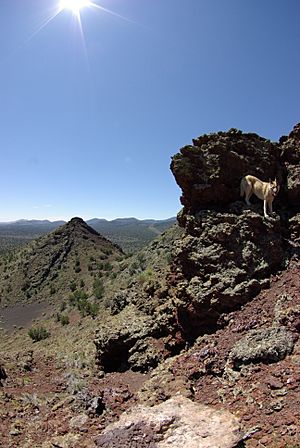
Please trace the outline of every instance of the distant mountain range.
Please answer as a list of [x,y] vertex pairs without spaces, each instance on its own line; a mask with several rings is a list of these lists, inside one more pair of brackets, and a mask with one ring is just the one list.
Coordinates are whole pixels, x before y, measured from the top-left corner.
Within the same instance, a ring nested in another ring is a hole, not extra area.
[[[130,218],[120,218],[113,220],[100,219],[96,218],[88,220],[87,224],[104,236],[114,242],[120,245],[125,252],[135,252],[147,244],[177,221],[175,217],[164,220],[147,219],[141,220],[132,217]],[[65,224],[65,221],[31,220],[22,219],[12,222],[0,223],[0,253],[4,253],[14,248],[19,247],[31,240],[37,238],[50,232]]]

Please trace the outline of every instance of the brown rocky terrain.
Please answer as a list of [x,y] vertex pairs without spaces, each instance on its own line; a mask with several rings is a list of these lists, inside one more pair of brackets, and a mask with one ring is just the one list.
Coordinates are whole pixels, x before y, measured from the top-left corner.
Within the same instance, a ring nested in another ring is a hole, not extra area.
[[[273,143],[255,134],[247,134],[234,130],[199,137],[172,158],[171,169],[182,191],[183,210],[178,215],[179,226],[174,226],[136,255],[113,263],[113,275],[105,276],[105,293],[101,299],[98,316],[93,319],[74,310],[70,310],[70,325],[63,327],[50,314],[44,317],[52,336],[35,344],[27,337],[25,328],[4,336],[0,356],[6,374],[1,391],[1,429],[4,446],[69,447],[138,447],[193,446],[189,440],[199,438],[198,447],[248,447],[295,448],[300,446],[299,410],[300,362],[299,237],[300,233],[299,186],[300,129],[298,124],[289,136],[281,138],[279,143]],[[239,196],[239,181],[245,174],[253,174],[264,180],[276,177],[280,183],[280,193],[274,203],[275,213],[268,219],[263,218],[262,201],[251,198],[252,206],[247,208]],[[192,423],[185,420],[180,412],[169,412],[169,401],[194,415],[196,423],[203,406],[208,406],[206,414],[217,420],[218,411],[227,417],[213,430],[195,432]],[[210,434],[219,432],[220,438],[209,443]],[[222,429],[232,427],[224,433],[233,436],[225,441]]]

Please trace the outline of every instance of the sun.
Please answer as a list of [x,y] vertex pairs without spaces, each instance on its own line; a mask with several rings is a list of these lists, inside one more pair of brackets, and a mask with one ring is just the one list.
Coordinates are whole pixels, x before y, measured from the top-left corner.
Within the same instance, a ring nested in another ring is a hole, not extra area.
[[60,3],[60,10],[68,9],[72,11],[74,15],[79,16],[80,12],[81,9],[92,5],[91,1],[87,0],[61,0]]

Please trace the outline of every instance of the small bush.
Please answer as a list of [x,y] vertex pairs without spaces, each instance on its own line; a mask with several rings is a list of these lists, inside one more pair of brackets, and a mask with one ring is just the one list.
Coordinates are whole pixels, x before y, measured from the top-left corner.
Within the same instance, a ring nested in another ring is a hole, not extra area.
[[103,265],[103,269],[106,271],[111,271],[113,267],[112,267],[111,263],[107,262]]
[[89,315],[91,315],[93,318],[98,314],[99,308],[98,304],[92,303],[88,301],[88,296],[86,292],[82,290],[77,290],[72,294],[71,294],[69,298],[70,302],[71,305],[77,307],[82,317]]
[[43,326],[29,329],[28,334],[33,341],[36,342],[47,338],[51,335],[50,334]]
[[66,314],[64,314],[56,313],[56,322],[59,322],[64,326],[69,324],[69,316]]
[[85,311],[85,315],[89,315],[94,318],[96,317],[99,311],[99,307],[98,304],[94,303],[87,302],[85,308],[84,313]]
[[69,316],[67,315],[62,314],[60,317],[60,321],[63,326],[68,325],[70,321],[69,320]]
[[141,284],[143,284],[148,281],[153,277],[153,270],[150,268],[148,268],[140,274],[138,278],[138,282]]
[[74,292],[76,289],[76,282],[75,281],[71,281],[69,286],[71,291]]
[[102,298],[104,293],[104,289],[103,282],[99,279],[101,278],[96,278],[93,283],[93,293],[98,300]]

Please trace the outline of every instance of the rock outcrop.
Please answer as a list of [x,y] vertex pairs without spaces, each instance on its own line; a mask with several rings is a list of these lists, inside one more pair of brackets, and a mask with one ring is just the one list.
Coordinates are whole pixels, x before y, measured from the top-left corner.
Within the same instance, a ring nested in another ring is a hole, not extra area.
[[[177,242],[173,265],[175,279],[174,283],[177,306],[177,319],[180,327],[184,333],[185,337],[195,339],[199,334],[212,331],[216,328],[220,316],[242,305],[258,294],[260,290],[268,285],[268,279],[270,274],[278,269],[285,257],[285,245],[279,217],[272,221],[266,221],[260,214],[250,211],[245,211],[240,214],[209,211],[200,211],[195,218],[191,236],[187,231],[186,236]],[[199,236],[194,236],[196,228]]]
[[103,448],[117,448],[121,447],[128,448],[164,448],[168,447],[185,448],[234,448],[241,439],[241,434],[238,419],[227,411],[215,410],[207,406],[199,405],[184,397],[177,396],[153,407],[139,406],[128,413],[123,414],[118,422],[108,426],[96,440],[96,446]]
[[229,204],[239,199],[239,188],[241,178],[249,173],[266,181],[270,178],[277,178],[281,185],[285,178],[285,168],[280,159],[280,149],[277,145],[255,134],[243,134],[240,130],[232,129],[230,131],[201,136],[193,140],[193,145],[185,146],[172,158],[171,169],[178,184],[182,190],[181,201],[184,207],[184,211],[192,215],[201,209],[208,209],[212,207],[226,210]]
[[292,352],[294,345],[293,334],[283,327],[274,327],[276,326],[259,330],[250,330],[245,337],[240,339],[233,348],[230,354],[230,357],[236,367],[246,364],[263,362],[266,363],[276,362],[284,358]]
[[[288,137],[275,144],[255,134],[245,134],[235,129],[203,136],[193,140],[193,145],[183,147],[172,159],[171,169],[182,192],[181,200],[183,208],[178,215],[178,222],[182,232],[173,239],[169,262],[166,266],[156,269],[151,279],[141,282],[141,273],[132,276],[126,287],[113,298],[111,307],[117,329],[111,334],[100,329],[96,341],[98,363],[104,370],[112,371],[105,360],[119,358],[114,355],[120,352],[120,347],[127,347],[122,352],[122,365],[143,371],[153,367],[168,356],[176,354],[188,343],[192,343],[202,334],[211,333],[225,325],[227,314],[238,309],[253,298],[263,289],[268,287],[270,275],[281,269],[290,257],[298,253],[297,245],[300,238],[297,172],[300,160],[299,138],[300,130],[299,124]],[[280,184],[280,192],[274,203],[275,214],[267,220],[263,217],[263,202],[255,197],[250,198],[252,204],[249,208],[240,197],[240,179],[247,174],[252,174],[266,181],[270,178],[276,178]],[[159,243],[154,242],[147,250],[158,253]],[[159,257],[164,253],[165,247],[161,247]],[[129,320],[126,309],[131,309]]]
[[[299,125],[294,130],[281,146],[262,138],[255,134],[245,134],[234,129],[227,132],[201,136],[193,141],[193,146],[185,146],[172,158],[171,169],[182,192],[181,201],[184,206],[178,217],[179,225],[185,229],[186,235],[177,245],[174,261],[174,271],[177,275],[176,290],[178,323],[186,335],[192,339],[201,333],[213,331],[219,323],[221,314],[237,308],[255,296],[263,288],[267,286],[270,274],[278,269],[291,252],[291,244],[287,242],[290,234],[288,218],[296,211],[297,201],[291,198],[298,196],[297,183],[293,176],[299,168]],[[278,180],[281,187],[280,194],[275,200],[276,215],[267,221],[262,215],[262,201],[252,196],[250,210],[239,197],[239,187],[241,178],[247,174],[252,174],[266,181],[270,178]],[[297,239],[298,219],[291,218],[293,236]],[[291,208],[289,201],[293,202]]]
[[294,209],[299,210],[300,204],[300,136],[300,123],[298,123],[293,129],[288,137],[281,137],[280,141],[281,155],[281,161],[285,164],[287,172],[287,184],[286,186],[287,200],[290,208]]

